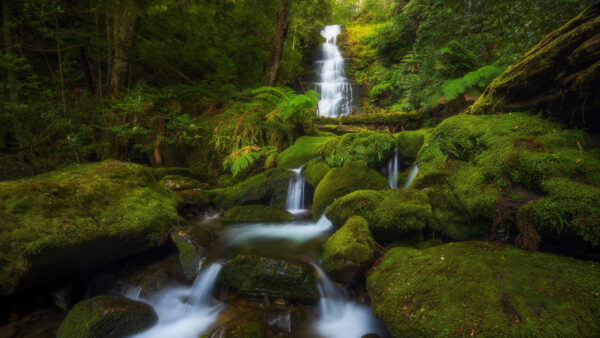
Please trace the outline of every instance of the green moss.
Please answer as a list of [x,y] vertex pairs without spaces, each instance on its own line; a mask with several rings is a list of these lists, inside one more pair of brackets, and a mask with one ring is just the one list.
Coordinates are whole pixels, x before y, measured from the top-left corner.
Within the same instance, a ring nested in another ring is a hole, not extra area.
[[331,167],[340,167],[348,163],[355,161],[363,161],[369,166],[375,168],[382,166],[387,159],[391,156],[396,147],[396,143],[393,137],[388,134],[372,132],[360,132],[362,133],[348,134],[331,140],[322,144],[317,152],[322,155],[325,162]]
[[426,138],[433,131],[430,129],[422,129],[415,131],[403,131],[394,135],[400,155],[404,158],[413,160],[417,158],[418,153],[424,143]]
[[202,210],[207,209],[209,204],[209,198],[208,194],[201,189],[190,189],[186,190],[180,190],[176,192],[183,200],[185,204],[195,206]]
[[237,206],[225,211],[221,219],[224,222],[277,222],[294,220],[294,216],[285,210],[273,208],[265,205],[246,205],[244,206]]
[[208,178],[199,172],[188,168],[174,167],[164,167],[162,168],[154,168],[154,174],[156,179],[159,180],[167,176],[173,176],[171,175],[187,177],[196,180],[200,181],[204,181]]
[[323,246],[323,255],[322,260],[325,271],[337,281],[343,283],[350,283],[360,280],[365,271],[371,266],[375,259],[376,245],[371,234],[367,221],[363,218],[359,216],[353,216],[348,219],[346,223],[331,236]]
[[122,337],[129,336],[142,331],[152,326],[158,321],[158,317],[150,305],[125,298],[117,296],[98,296],[78,303],[74,308],[70,310],[60,327],[57,334],[58,338],[83,337],[91,338],[118,337]]
[[289,180],[293,175],[291,171],[284,169],[272,169],[251,177],[246,180],[228,188],[223,189],[215,200],[220,207],[224,209],[229,209],[235,206],[242,205],[262,204],[277,208],[284,209],[287,196],[287,188]]
[[388,190],[382,191],[360,190],[346,195],[336,200],[326,211],[326,215],[335,226],[340,227],[354,215],[360,215],[366,219],[375,239],[381,242],[390,242],[424,229],[431,220],[431,210],[426,193],[408,190]]
[[219,281],[224,284],[235,289],[240,293],[252,297],[260,298],[265,296],[278,298],[295,299],[305,301],[315,301],[318,297],[317,284],[318,282],[310,266],[304,263],[295,263],[268,258],[249,255],[239,255],[234,258],[226,261],[218,277]]
[[196,180],[188,177],[175,175],[169,175],[164,177],[158,182],[167,188],[175,191],[184,190],[196,189],[201,188],[206,188],[207,185]]
[[177,248],[179,262],[183,273],[189,282],[193,282],[198,273],[199,268],[206,258],[206,249],[199,244],[191,235],[193,229],[181,227],[176,227],[171,231],[170,236],[172,241]]
[[319,137],[303,136],[298,138],[294,144],[278,155],[278,167],[288,169],[298,168],[299,167],[317,156],[317,150],[321,144],[332,139],[331,137]]
[[[74,166],[31,178],[0,183],[0,218],[4,219],[0,226],[0,262],[4,269],[0,274],[1,294],[10,294],[16,287],[23,288],[54,280],[82,269],[88,269],[151,247],[166,233],[168,228],[180,220],[177,210],[182,200],[174,193],[157,183],[150,168],[114,161],[106,161],[100,163]],[[77,263],[67,264],[62,259],[69,259],[64,252],[74,250],[73,254],[80,258]],[[85,250],[88,244],[96,251],[96,255],[82,255],[78,251]],[[96,248],[100,240],[108,243]],[[49,275],[43,271],[53,271]],[[26,282],[21,282],[26,276]]]
[[452,243],[423,250],[408,248],[393,248],[386,253],[382,262],[367,279],[367,288],[375,315],[384,321],[394,336],[450,336],[462,333],[497,337],[516,336],[530,337],[559,336],[595,336],[600,329],[600,264],[593,262],[588,262],[550,254],[529,252],[509,246],[499,247],[497,243],[475,242]]
[[324,117],[316,117],[312,119],[315,124],[326,125],[335,125],[333,124],[342,125],[390,125],[397,126],[407,122],[421,119],[422,117],[421,113],[416,111],[412,111],[408,112],[394,112],[378,113],[342,116],[338,118]]
[[377,190],[381,190],[389,188],[389,184],[387,180],[376,171],[367,167],[364,163],[358,161],[347,164],[341,168],[332,168],[323,178],[315,190],[313,202],[313,217],[318,218],[334,200],[356,190],[363,190],[368,189]]
[[325,162],[320,159],[314,159],[309,161],[303,169],[302,174],[308,183],[315,188],[331,168]]

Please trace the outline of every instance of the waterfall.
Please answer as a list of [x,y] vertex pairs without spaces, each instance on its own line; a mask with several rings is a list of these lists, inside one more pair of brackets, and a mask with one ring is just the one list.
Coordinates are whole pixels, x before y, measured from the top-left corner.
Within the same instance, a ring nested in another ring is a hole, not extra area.
[[301,167],[296,169],[290,169],[295,175],[291,177],[289,182],[288,189],[286,204],[286,209],[292,214],[305,212],[304,197],[305,184],[305,180],[301,173]]
[[212,298],[212,292],[222,265],[218,263],[214,263],[202,270],[196,278],[192,287],[178,287],[170,288],[158,294],[149,302],[155,310],[159,318],[158,323],[150,329],[134,336],[138,338],[159,338],[166,337],[191,338],[196,338],[207,331],[216,320],[223,306]]
[[418,173],[418,168],[417,164],[413,164],[411,168],[411,170],[402,188],[404,189],[408,188]]
[[339,25],[328,25],[320,33],[326,40],[322,47],[324,59],[316,62],[320,65],[320,81],[317,85],[320,96],[318,107],[319,114],[328,117],[337,117],[350,114],[352,105],[352,88],[350,83],[345,74],[344,65],[344,60],[337,45],[337,36],[341,33],[341,29]]
[[389,160],[387,167],[387,172],[388,180],[389,184],[392,189],[397,189],[398,187],[398,164],[399,160],[398,149],[396,148],[394,152],[394,156]]

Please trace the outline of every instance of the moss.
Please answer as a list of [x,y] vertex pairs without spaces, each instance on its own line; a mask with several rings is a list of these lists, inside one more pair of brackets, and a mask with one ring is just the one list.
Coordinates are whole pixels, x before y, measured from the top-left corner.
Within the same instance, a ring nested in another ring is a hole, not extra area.
[[209,202],[209,198],[207,194],[201,189],[190,189],[186,190],[180,190],[176,192],[183,200],[185,204],[190,206],[194,206],[200,209],[200,210],[204,210],[208,208]]
[[164,177],[158,182],[167,188],[175,191],[184,190],[196,189],[201,188],[206,188],[207,185],[191,178],[183,176],[173,175],[164,176]]
[[225,211],[221,219],[224,222],[277,222],[294,220],[294,216],[285,210],[273,208],[265,205],[246,205],[244,206],[237,206]]
[[174,175],[179,176],[187,177],[196,180],[200,181],[204,181],[208,178],[199,172],[188,168],[174,167],[165,167],[161,168],[155,168],[154,173],[156,180],[160,180],[165,177]]
[[216,200],[217,204],[224,209],[229,209],[235,206],[242,205],[262,204],[277,208],[284,209],[287,196],[287,188],[289,180],[293,175],[291,171],[283,169],[272,169],[249,178],[248,179],[233,186],[222,190]]
[[294,144],[279,154],[277,163],[279,168],[291,169],[299,167],[317,156],[317,150],[321,144],[332,139],[331,137],[319,137],[303,136],[298,138]]
[[367,221],[363,218],[359,216],[354,216],[349,218],[345,224],[331,236],[323,246],[323,266],[326,272],[336,281],[342,283],[348,283],[355,282],[361,279],[366,270],[371,266],[375,259],[376,245],[371,234]]
[[325,162],[320,159],[314,159],[309,161],[303,169],[302,174],[308,183],[315,188],[331,168]]
[[317,286],[318,282],[310,266],[304,263],[296,263],[251,255],[239,255],[234,258],[226,261],[218,277],[219,282],[233,288],[242,294],[252,297],[260,298],[265,296],[270,297],[302,300],[303,301],[315,301],[318,297]]
[[[150,168],[114,161],[106,161],[101,163],[73,166],[31,178],[0,183],[0,218],[4,219],[0,226],[0,259],[3,269],[0,274],[1,294],[11,294],[17,286],[21,289],[58,279],[79,271],[92,268],[154,246],[158,239],[165,235],[169,227],[180,221],[177,210],[182,201],[176,194],[157,183]],[[64,260],[71,260],[70,254],[80,258],[68,264]],[[88,250],[93,250],[95,255],[82,255]]]
[[193,229],[181,227],[176,227],[171,231],[170,236],[172,241],[177,248],[179,262],[183,273],[189,282],[193,282],[198,273],[199,268],[206,259],[207,250],[190,235]]
[[348,163],[355,161],[363,161],[370,167],[377,168],[382,166],[389,158],[396,147],[396,143],[394,139],[391,135],[385,133],[367,132],[352,134],[347,134],[341,137],[336,138],[322,144],[317,152],[323,156],[323,160],[331,167],[340,167]]
[[381,242],[389,242],[407,236],[424,229],[430,221],[432,216],[431,206],[429,205],[427,195],[422,192],[407,190],[387,190],[383,191],[359,190],[346,195],[336,200],[326,211],[326,215],[337,228],[346,222],[354,215],[360,215],[366,219],[375,239]]
[[354,191],[367,189],[380,190],[389,188],[389,184],[387,180],[376,171],[367,167],[364,163],[358,161],[347,164],[341,168],[332,168],[323,178],[315,190],[313,202],[313,217],[318,218],[332,202],[336,199]]
[[432,129],[421,129],[416,131],[403,131],[394,135],[396,140],[399,153],[403,158],[409,159],[413,160],[417,158],[418,153],[428,135],[431,133]]
[[559,336],[595,336],[600,330],[600,266],[595,262],[588,262],[550,254],[529,252],[510,246],[500,246],[496,243],[476,242],[463,242],[443,245],[423,250],[408,248],[393,248],[386,253],[382,262],[367,279],[367,288],[375,315],[384,321],[394,336],[446,336],[471,334],[497,337],[516,336],[530,337]]
[[326,125],[390,125],[397,126],[407,122],[421,119],[422,117],[421,113],[416,111],[412,111],[410,112],[394,112],[378,113],[342,116],[338,118],[324,117],[316,117],[312,119],[315,124]]
[[69,312],[58,330],[57,337],[61,338],[80,337],[96,338],[113,337],[122,337],[129,336],[142,331],[152,326],[158,321],[158,317],[150,305],[117,296],[98,296],[79,303]]

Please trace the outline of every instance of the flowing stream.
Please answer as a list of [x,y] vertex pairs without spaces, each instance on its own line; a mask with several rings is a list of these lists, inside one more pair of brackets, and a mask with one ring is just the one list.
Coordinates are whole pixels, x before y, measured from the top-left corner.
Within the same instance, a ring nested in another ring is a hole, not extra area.
[[345,74],[344,60],[337,45],[337,37],[341,32],[341,27],[338,25],[328,25],[320,33],[326,40],[322,47],[323,55],[323,59],[316,62],[321,81],[317,83],[317,89],[321,96],[318,105],[319,114],[326,117],[337,117],[350,114],[352,107],[352,86]]
[[398,176],[399,158],[398,149],[395,149],[393,157],[389,160],[387,167],[387,173],[389,184],[391,189],[397,189],[398,187]]
[[305,197],[305,180],[301,172],[302,167],[295,169],[290,170],[295,174],[290,180],[287,196],[286,207],[287,211],[293,214],[297,214],[306,212],[304,203]]

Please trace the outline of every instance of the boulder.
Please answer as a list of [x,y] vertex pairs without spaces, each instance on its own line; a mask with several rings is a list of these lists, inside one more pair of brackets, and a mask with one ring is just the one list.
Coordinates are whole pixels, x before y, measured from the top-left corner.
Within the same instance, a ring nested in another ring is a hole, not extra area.
[[376,171],[367,167],[362,161],[357,161],[346,164],[343,168],[331,168],[320,182],[315,190],[313,206],[313,216],[317,219],[334,200],[347,194],[357,190],[381,190],[389,188],[389,184],[387,180]]
[[560,337],[583,336],[595,336],[600,330],[600,265],[596,262],[584,261],[551,254],[526,251],[511,246],[485,242],[461,242],[447,244],[422,250],[400,247],[391,249],[385,254],[381,263],[368,277],[366,285],[371,300],[374,314],[385,323],[393,336],[433,336],[480,335],[494,337],[523,336],[532,337],[556,336]]
[[107,161],[99,163],[73,166],[31,178],[14,181],[0,182],[0,217],[3,221],[0,227],[0,263],[3,268],[0,272],[0,294],[5,295],[70,276],[154,247],[166,235],[169,228],[181,221],[177,211],[182,201],[179,196],[157,183],[150,168],[116,161]]
[[308,264],[291,262],[282,260],[262,257],[251,255],[239,255],[234,258],[226,261],[223,266],[218,278],[219,282],[234,289],[241,294],[252,297],[258,298],[266,296],[268,297],[292,299],[311,302],[316,301],[319,295],[317,287],[318,281],[313,272],[313,270]]
[[346,223],[331,236],[323,246],[323,258],[322,258],[324,270],[336,281],[340,283],[353,283],[361,280],[365,272],[374,263],[376,256],[376,244],[369,229],[367,221],[363,218],[359,216],[353,216],[348,219]]
[[277,208],[284,209],[286,204],[288,185],[290,179],[294,174],[290,171],[285,169],[275,168],[251,177],[246,180],[235,185],[219,191],[218,195],[214,201],[223,209],[229,209],[241,205],[249,205],[262,204]]
[[[208,254],[207,249],[198,242],[194,237],[193,230],[195,227],[191,226],[189,227],[177,227],[172,230],[170,234],[171,239],[177,248],[179,262],[183,273],[188,281],[193,282],[199,271],[200,266],[206,261]],[[208,236],[212,237],[212,233],[207,231],[204,237]],[[208,238],[204,238],[205,243]]]
[[158,321],[158,317],[151,306],[145,303],[135,301],[119,296],[99,296],[82,301],[74,306],[72,310],[67,314],[58,331],[57,336],[59,338],[84,337],[88,338],[121,337],[126,337],[145,330],[151,327]]
[[381,133],[366,131],[358,133],[348,134],[343,136],[331,139],[320,146],[318,152],[326,163],[331,167],[341,167],[354,161],[362,161],[372,168],[378,168],[385,164],[392,155],[396,147],[396,140],[388,133]]
[[306,180],[311,186],[316,187],[318,184],[331,168],[323,160],[319,159],[313,159],[306,164],[302,171],[302,174]]
[[414,161],[417,157],[419,151],[424,143],[426,139],[432,131],[432,129],[421,129],[414,131],[404,131],[394,134],[397,143],[398,151],[399,155],[406,160]]
[[200,182],[194,179],[188,177],[175,175],[169,175],[164,177],[158,182],[167,188],[176,191],[194,189],[206,188],[206,184]]
[[225,211],[221,219],[224,222],[277,222],[294,220],[295,216],[285,210],[273,208],[265,205],[245,205],[243,206],[237,206]]
[[188,214],[195,215],[201,213],[209,208],[209,196],[204,190],[200,189],[188,189],[176,191],[179,196],[183,199],[183,203],[182,214]]
[[304,164],[317,156],[317,150],[320,146],[320,145],[329,140],[334,139],[331,137],[302,136],[303,137],[298,138],[294,144],[279,154],[278,159],[278,167],[288,169],[298,168]]

